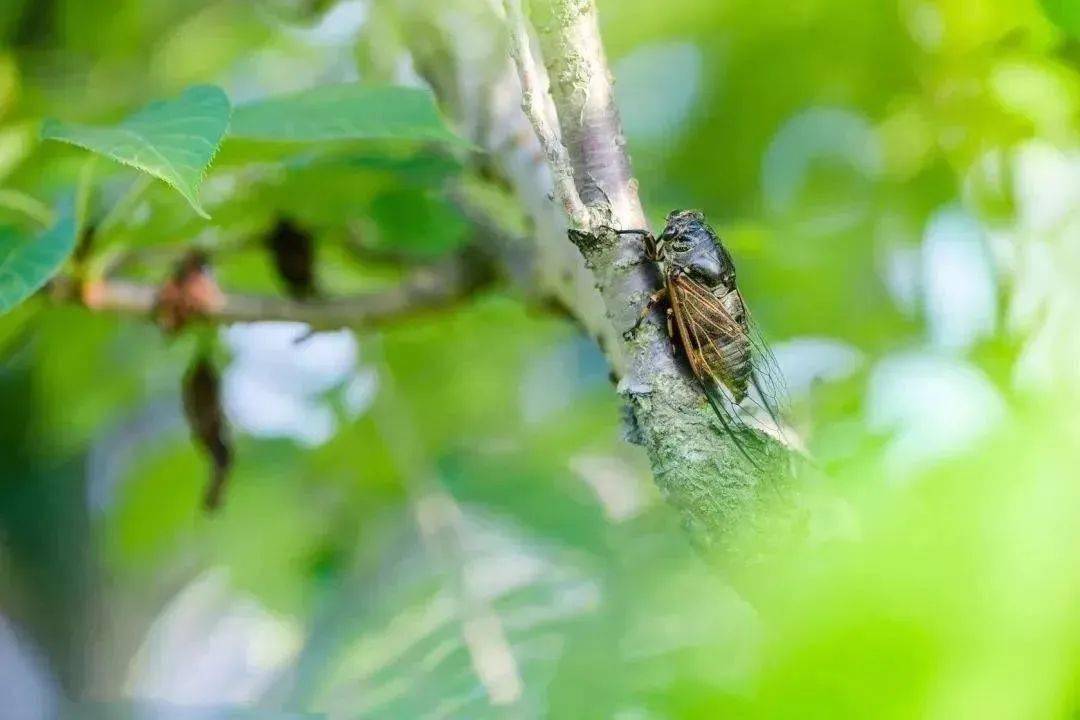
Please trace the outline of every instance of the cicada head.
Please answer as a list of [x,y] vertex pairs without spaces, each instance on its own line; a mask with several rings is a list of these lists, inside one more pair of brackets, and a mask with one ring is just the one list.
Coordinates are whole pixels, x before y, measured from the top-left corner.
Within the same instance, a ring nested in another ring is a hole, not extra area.
[[729,291],[736,289],[735,268],[732,258],[716,234],[706,222],[703,213],[693,210],[676,210],[669,214],[665,228],[657,240],[657,255],[667,263],[709,287],[722,286]]

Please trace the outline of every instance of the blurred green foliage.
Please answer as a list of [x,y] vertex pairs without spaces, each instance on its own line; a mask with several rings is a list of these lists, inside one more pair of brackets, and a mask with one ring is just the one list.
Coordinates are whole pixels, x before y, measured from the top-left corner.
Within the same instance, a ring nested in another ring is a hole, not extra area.
[[[644,457],[622,441],[620,411],[599,352],[564,321],[529,310],[508,286],[488,290],[464,306],[359,337],[349,372],[320,385],[317,352],[289,367],[286,349],[262,349],[264,368],[292,367],[291,386],[262,396],[266,416],[293,390],[305,396],[294,410],[333,427],[320,442],[237,431],[236,465],[221,513],[207,517],[198,506],[207,469],[179,418],[179,379],[197,347],[214,341],[227,372],[238,371],[242,347],[204,331],[166,339],[147,320],[99,315],[35,297],[0,318],[0,611],[47,660],[46,671],[73,700],[121,697],[326,713],[334,717],[901,718],[1075,718],[1080,668],[1076,382],[1079,67],[1079,5],[1068,0],[825,0],[769,5],[741,0],[600,0],[603,28],[646,206],[658,221],[671,207],[703,207],[731,247],[755,316],[773,341],[825,338],[856,358],[792,386],[794,420],[824,471],[805,485],[806,538],[790,547],[782,540],[727,576],[706,565],[653,488]],[[281,285],[259,239],[282,217],[315,234],[322,289],[334,295],[386,287],[403,273],[382,255],[429,261],[459,250],[473,232],[449,195],[459,183],[487,184],[471,149],[448,139],[425,94],[408,91],[416,131],[381,133],[365,101],[349,105],[345,124],[324,125],[323,100],[382,70],[357,61],[356,44],[381,49],[377,22],[341,33],[352,17],[334,2],[7,0],[0,8],[0,299],[7,310],[11,258],[34,249],[91,172],[85,222],[98,228],[89,270],[137,250],[125,273],[155,283],[168,275],[176,248],[211,248],[221,285],[235,291],[278,293]],[[234,106],[256,108],[217,156],[198,194],[212,220],[201,219],[178,193],[127,168],[39,138],[43,118],[110,127],[149,104],[206,84],[222,87]],[[955,255],[937,253],[934,228],[959,215],[978,229],[974,240],[941,230]],[[911,357],[944,369],[940,376],[889,373]],[[980,329],[958,345],[938,342],[941,326]],[[312,125],[264,131],[291,111]],[[972,310],[971,289],[988,283],[990,300]],[[246,658],[242,678],[225,660],[232,650]],[[225,572],[225,600],[206,590]],[[365,370],[375,379],[366,401],[359,380]]]

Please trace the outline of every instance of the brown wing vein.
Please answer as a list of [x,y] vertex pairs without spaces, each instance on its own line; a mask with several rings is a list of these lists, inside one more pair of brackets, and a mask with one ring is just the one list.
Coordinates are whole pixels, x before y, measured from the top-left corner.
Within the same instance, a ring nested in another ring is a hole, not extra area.
[[[673,311],[678,326],[683,347],[690,361],[692,369],[699,378],[723,385],[725,381],[718,374],[706,356],[705,349],[710,347],[719,359],[723,357],[723,351],[708,334],[703,337],[705,326],[710,325],[722,330],[720,322],[709,320],[709,314],[701,309],[695,302],[699,297],[690,300],[691,296],[686,292],[687,288],[693,286],[693,282],[682,276],[678,276],[672,280],[670,293]],[[723,314],[723,309],[717,304],[715,310]],[[720,315],[721,320],[726,315]]]
[[[722,426],[742,455],[754,466],[760,468],[759,462],[751,451],[743,442],[734,428],[742,427],[742,423],[734,416],[723,409],[723,401],[719,394],[718,389],[723,383],[713,372],[701,349],[703,345],[699,327],[687,314],[692,308],[685,303],[685,297],[679,290],[686,285],[676,282],[669,282],[669,299],[680,337],[680,342],[696,377],[709,404]],[[705,344],[712,343],[707,338]]]
[[701,367],[703,359],[698,357],[698,351],[690,340],[697,339],[696,333],[692,336],[686,322],[683,304],[683,299],[677,287],[677,282],[673,279],[669,284],[669,298],[679,335],[680,343],[695,375],[700,379],[711,379],[707,372],[703,375]]
[[693,328],[692,337],[700,364],[713,381],[728,387],[739,402],[745,395],[752,348],[743,329],[728,313],[724,306],[706,289],[684,276],[677,276],[672,279],[672,296],[676,295],[686,324]]
[[685,304],[692,305],[697,309],[703,323],[707,328],[731,338],[744,333],[744,329],[730,315],[719,300],[706,288],[682,274],[672,278],[672,285],[685,294]]

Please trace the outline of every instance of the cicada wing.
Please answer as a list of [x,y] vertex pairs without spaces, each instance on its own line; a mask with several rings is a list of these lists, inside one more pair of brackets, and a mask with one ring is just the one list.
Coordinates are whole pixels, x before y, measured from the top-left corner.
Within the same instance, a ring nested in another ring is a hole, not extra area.
[[710,376],[719,381],[732,395],[737,404],[745,397],[749,385],[751,364],[751,347],[743,328],[729,313],[722,300],[718,298],[706,287],[684,275],[678,275],[671,279],[671,292],[677,296],[682,315],[686,323],[693,331],[690,338],[699,358]]
[[745,349],[745,355],[738,355],[740,363],[745,357],[745,364],[740,366],[741,376],[736,387],[728,387],[739,394],[737,399],[742,415],[747,417],[749,423],[786,444],[791,444],[786,436],[789,432],[783,421],[787,413],[787,391],[782,373],[739,291],[734,290],[718,298],[706,287],[682,276],[679,280],[679,289],[684,290],[684,302],[694,319],[701,318],[707,330],[720,335],[712,338],[721,342],[729,352],[725,359],[731,359],[731,348]]
[[[681,275],[668,279],[669,298],[681,345],[693,372],[710,406],[725,432],[732,440],[740,452],[759,470],[767,454],[765,444],[740,418],[737,403],[725,381],[726,369],[717,366],[717,359],[725,357],[721,343],[738,339],[741,330],[705,288],[703,294],[695,291],[695,282]],[[712,306],[707,303],[706,297],[712,298]]]
[[[786,384],[778,364],[737,290],[719,298],[707,287],[682,274],[671,279],[669,290],[673,309],[678,306],[682,312],[675,312],[676,317],[682,320],[689,338],[687,353],[698,377],[707,376],[724,390],[728,419],[740,428],[765,434],[787,447],[805,454],[805,448],[798,435],[785,421],[788,407]],[[732,317],[732,307],[740,318]]]
[[750,340],[754,357],[753,364],[752,383],[753,387],[752,400],[749,404],[759,415],[763,413],[768,419],[771,425],[766,431],[791,448],[802,449],[802,441],[796,437],[796,433],[783,419],[789,416],[790,402],[785,377],[775,357],[764,338],[758,325],[747,307],[746,312],[747,335]]

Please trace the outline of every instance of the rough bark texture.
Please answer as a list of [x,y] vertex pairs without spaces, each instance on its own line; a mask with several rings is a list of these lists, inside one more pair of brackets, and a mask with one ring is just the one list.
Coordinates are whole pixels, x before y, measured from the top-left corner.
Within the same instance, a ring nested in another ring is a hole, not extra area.
[[647,223],[638,195],[637,184],[632,175],[614,95],[613,83],[600,37],[595,6],[590,0],[537,0],[533,4],[533,15],[549,77],[551,94],[555,103],[563,141],[571,158],[576,186],[583,202],[598,210],[599,225],[609,219],[624,228],[645,228]]

